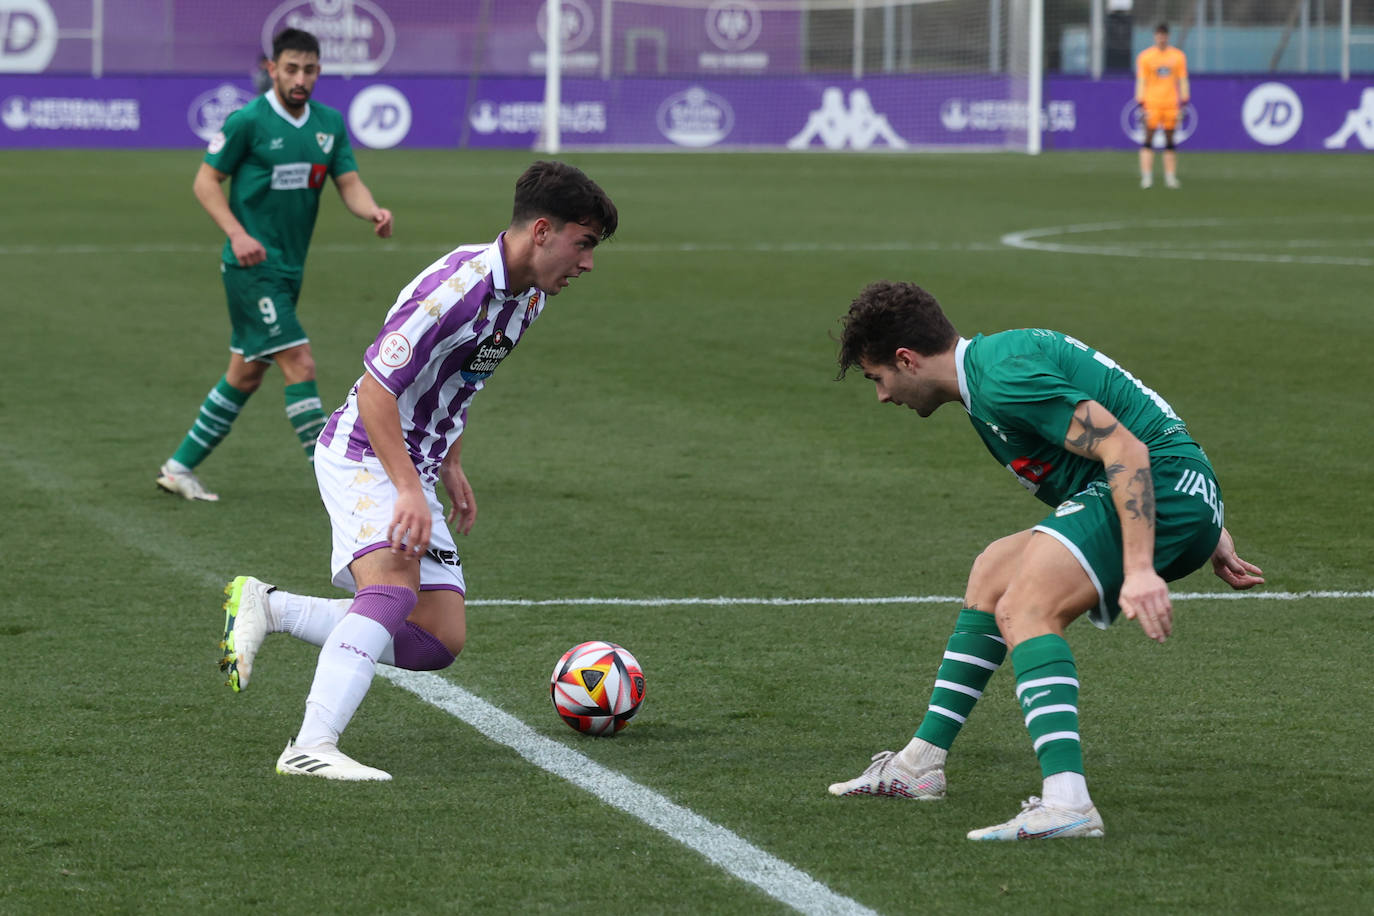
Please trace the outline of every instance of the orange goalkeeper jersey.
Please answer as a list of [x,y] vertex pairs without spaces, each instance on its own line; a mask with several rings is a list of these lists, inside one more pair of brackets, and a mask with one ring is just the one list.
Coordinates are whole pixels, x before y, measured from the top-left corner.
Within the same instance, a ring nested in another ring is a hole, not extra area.
[[1179,82],[1187,78],[1186,57],[1180,49],[1170,46],[1162,51],[1151,45],[1139,54],[1137,60],[1137,75],[1143,87],[1143,105],[1153,108],[1176,108],[1180,105],[1179,92]]

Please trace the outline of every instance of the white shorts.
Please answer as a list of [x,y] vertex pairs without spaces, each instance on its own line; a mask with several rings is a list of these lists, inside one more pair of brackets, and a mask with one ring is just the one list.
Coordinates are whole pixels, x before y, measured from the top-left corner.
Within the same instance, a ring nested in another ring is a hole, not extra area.
[[[320,493],[332,525],[331,581],[335,586],[356,592],[356,584],[349,568],[353,560],[373,550],[390,548],[386,532],[392,520],[397,492],[379,461],[373,458],[354,461],[322,447],[315,450],[314,466]],[[452,533],[444,520],[444,510],[431,483],[421,482],[431,511],[432,529],[429,548],[420,561],[421,590],[448,589],[465,594],[465,579]]]

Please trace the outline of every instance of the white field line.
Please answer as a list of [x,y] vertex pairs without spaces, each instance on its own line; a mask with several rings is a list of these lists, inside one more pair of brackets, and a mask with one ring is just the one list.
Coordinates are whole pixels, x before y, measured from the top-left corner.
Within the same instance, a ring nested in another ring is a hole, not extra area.
[[[858,597],[656,597],[643,598],[577,597],[538,599],[507,598],[475,599],[466,602],[469,607],[626,606],[633,607],[730,606],[884,605],[903,604],[941,604],[962,602],[962,596],[938,595],[907,595],[903,596]],[[1319,599],[1374,599],[1374,590],[1354,591],[1331,590],[1294,592],[1284,591],[1181,592],[1170,595],[1172,601],[1217,600],[1264,600],[1293,601]]]
[[[611,241],[604,251],[635,253],[795,253],[894,252],[1005,251],[1005,245],[990,243],[952,243],[901,241],[879,242],[814,242],[794,241],[738,243],[716,242],[643,243]],[[90,255],[111,254],[218,254],[223,244],[197,243],[129,243],[114,244],[0,245],[0,256]],[[319,243],[311,246],[313,252],[352,254],[361,253],[423,253],[437,256],[453,248],[459,242],[442,241],[431,243]]]
[[376,673],[469,725],[494,742],[510,747],[526,760],[592,794],[605,803],[632,816],[700,854],[726,872],[759,888],[772,898],[800,912],[810,914],[873,914],[872,910],[847,897],[838,894],[796,868],[747,842],[736,834],[653,791],[540,734],[516,718],[438,675],[379,666]]
[[[1342,266],[1374,266],[1374,258],[1295,254],[1267,254],[1237,251],[1209,250],[1206,241],[1192,249],[1162,249],[1133,241],[1114,244],[1073,243],[1050,240],[1068,236],[1129,230],[1207,227],[1217,227],[1245,223],[1245,220],[1197,219],[1118,221],[1033,228],[1005,234],[1000,239],[1003,245],[1016,249],[1053,253],[1140,258],[1161,258],[1200,261],[1227,261],[1251,263],[1331,265]],[[1257,239],[1252,243],[1257,247],[1279,243],[1283,241]],[[1309,240],[1297,240],[1306,245]]]

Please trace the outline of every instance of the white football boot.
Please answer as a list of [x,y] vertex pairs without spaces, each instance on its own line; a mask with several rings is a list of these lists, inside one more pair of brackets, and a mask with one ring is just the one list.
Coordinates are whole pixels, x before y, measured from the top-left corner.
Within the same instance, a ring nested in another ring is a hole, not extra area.
[[219,496],[206,490],[197,477],[189,468],[173,468],[169,461],[161,466],[156,482],[157,486],[167,492],[181,496],[188,500],[219,501]]
[[1103,822],[1095,806],[1089,806],[1086,810],[1052,807],[1044,804],[1040,798],[1033,796],[1022,804],[1022,810],[1017,816],[1002,824],[971,831],[966,836],[971,840],[1007,841],[1082,837],[1099,838],[1105,834]]
[[297,747],[292,739],[277,760],[275,772],[285,775],[304,775],[343,781],[389,781],[393,778],[385,771],[361,764],[344,754],[335,745],[320,745],[308,748]]
[[935,766],[917,770],[909,768],[894,751],[886,750],[873,755],[871,763],[860,776],[850,780],[830,785],[828,791],[835,796],[878,796],[930,801],[944,799],[946,791],[946,780],[942,767]]
[[223,606],[226,613],[223,635],[220,645],[223,654],[219,663],[220,670],[227,675],[226,685],[238,693],[248,686],[254,659],[268,633],[281,630],[280,622],[272,615],[268,595],[275,588],[253,577],[239,576],[229,582],[223,591],[227,597]]
[[1166,187],[1170,189],[1179,189],[1181,186],[1180,182],[1176,175],[1169,173],[1165,173],[1165,179]]

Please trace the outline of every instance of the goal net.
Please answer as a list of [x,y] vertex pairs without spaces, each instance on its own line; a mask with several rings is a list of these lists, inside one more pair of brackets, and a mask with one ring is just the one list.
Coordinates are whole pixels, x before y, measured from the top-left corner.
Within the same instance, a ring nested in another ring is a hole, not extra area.
[[[552,152],[562,147],[914,150],[1007,149],[1039,152],[1040,112],[1042,0],[545,0],[539,19],[546,50],[545,118],[539,146]],[[593,136],[562,130],[569,104],[580,98],[607,99],[607,129]]]

